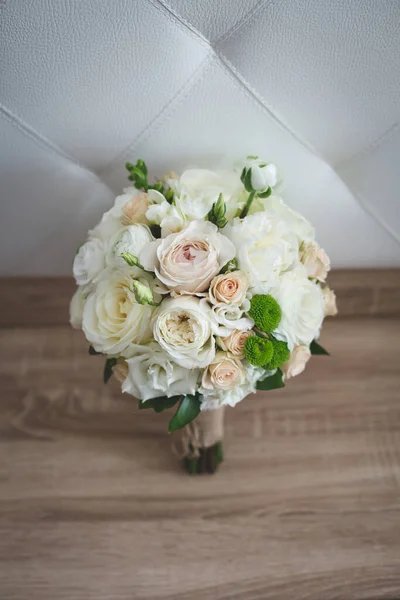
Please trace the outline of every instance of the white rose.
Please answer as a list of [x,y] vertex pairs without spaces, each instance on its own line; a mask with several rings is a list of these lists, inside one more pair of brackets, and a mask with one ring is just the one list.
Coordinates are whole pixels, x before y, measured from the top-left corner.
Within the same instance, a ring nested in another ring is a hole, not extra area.
[[131,286],[132,280],[136,278],[150,286],[150,275],[147,279],[140,270],[135,268],[126,268],[116,269],[111,267],[104,270],[94,290],[87,298],[83,312],[82,328],[88,340],[93,346],[96,351],[111,355],[129,356],[129,351],[132,344],[141,343],[151,338],[150,321],[154,308],[148,305],[138,304]]
[[126,392],[143,401],[160,396],[171,396],[183,394],[195,394],[200,371],[196,369],[190,370],[178,365],[156,342],[152,342],[147,345],[135,345],[131,347],[131,357],[126,360],[129,370],[127,376],[122,386],[122,391]]
[[90,286],[79,286],[75,292],[70,302],[69,310],[70,316],[70,323],[73,328],[77,329],[81,329],[82,327],[83,310],[85,305],[86,299],[90,292]]
[[266,191],[270,187],[276,186],[277,182],[277,169],[275,165],[271,163],[268,164],[257,157],[248,157],[243,166],[248,170],[251,169],[251,185],[254,190],[261,193]]
[[235,257],[235,248],[231,241],[218,232],[218,228],[210,222],[198,221],[192,221],[181,232],[169,235],[164,239],[160,239],[145,246],[140,254],[140,261],[145,269],[155,272],[160,281],[177,293],[182,292],[197,293],[206,290],[213,278],[227,262]]
[[240,305],[244,301],[248,287],[248,279],[244,272],[237,271],[227,273],[218,275],[211,282],[209,292],[209,299],[212,304],[223,303]]
[[278,284],[280,274],[294,266],[298,260],[298,242],[296,237],[283,221],[274,212],[264,212],[248,216],[243,219],[235,219],[224,228],[224,234],[232,241],[236,248],[236,253],[239,269],[245,272],[249,280],[252,293],[268,294],[270,288]]
[[157,308],[153,318],[153,335],[162,348],[181,366],[187,368],[204,367],[209,364],[215,355],[215,344],[213,333],[212,313],[209,305],[205,299],[200,300],[196,297],[183,295],[175,298],[170,298],[163,301],[161,306]]
[[304,345],[299,345],[294,348],[290,355],[289,359],[286,363],[281,366],[284,376],[285,380],[289,379],[296,376],[300,374],[304,371],[306,365],[311,356],[311,353],[309,347]]
[[305,270],[301,265],[298,269],[281,275],[279,287],[270,290],[271,295],[277,300],[282,312],[282,318],[274,334],[277,338],[287,342],[290,350],[299,345],[309,345],[318,335],[324,316],[324,303],[321,289],[319,285],[309,280]]
[[218,303],[213,306],[212,310],[215,320],[219,326],[216,331],[219,336],[228,336],[234,328],[242,331],[251,329],[254,325],[254,321],[249,317],[243,316],[244,313],[243,308],[233,304]]
[[96,278],[105,266],[104,245],[102,241],[96,238],[90,239],[80,247],[75,257],[73,264],[73,274],[78,285],[86,285]]
[[325,251],[315,242],[310,241],[302,243],[300,250],[300,259],[306,269],[308,276],[316,279],[321,282],[324,282],[330,269],[330,261]]
[[336,296],[334,291],[327,286],[322,289],[322,293],[324,301],[324,312],[325,316],[333,316],[337,315],[338,311],[336,301]]
[[217,338],[217,342],[220,347],[225,351],[239,358],[244,358],[244,348],[247,338],[255,334],[253,331],[245,331],[236,329],[231,332],[229,336]]
[[214,358],[203,373],[202,382],[202,387],[209,390],[218,389],[228,391],[233,389],[234,387],[242,385],[246,376],[246,372],[240,360],[224,352],[217,352]]
[[130,253],[136,257],[138,257],[142,249],[150,242],[154,240],[150,230],[147,226],[140,224],[136,224],[121,228],[111,239],[110,238],[106,255],[106,265],[111,266],[124,267],[126,264],[121,255],[124,251]]
[[208,389],[203,386],[198,389],[202,397],[201,410],[212,410],[224,405],[234,406],[249,394],[256,392],[256,382],[262,377],[270,373],[261,368],[252,366],[247,363],[243,363],[243,367],[245,370],[245,375],[242,384],[235,386],[232,390],[218,389]]
[[263,198],[256,198],[253,202],[250,209],[249,214],[253,214],[262,211],[272,212],[275,213],[276,217],[284,221],[289,230],[295,235],[300,243],[305,240],[315,240],[315,229],[305,217],[290,207],[277,195],[271,195],[270,197],[262,199]]

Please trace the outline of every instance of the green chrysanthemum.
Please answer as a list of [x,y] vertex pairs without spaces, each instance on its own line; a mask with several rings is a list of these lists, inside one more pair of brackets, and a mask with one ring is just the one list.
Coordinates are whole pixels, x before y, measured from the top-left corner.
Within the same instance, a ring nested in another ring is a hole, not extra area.
[[290,353],[289,349],[286,343],[283,341],[276,340],[274,337],[271,341],[273,346],[273,354],[268,364],[264,365],[264,367],[271,370],[277,368],[284,364],[289,359]]
[[281,319],[281,310],[279,305],[275,299],[270,295],[255,294],[251,300],[251,305],[248,314],[254,320],[256,327],[265,332],[272,332],[278,326]]
[[261,367],[270,362],[273,356],[273,345],[271,341],[267,339],[262,338],[256,335],[248,337],[245,343],[244,352],[245,356],[250,363],[254,366]]

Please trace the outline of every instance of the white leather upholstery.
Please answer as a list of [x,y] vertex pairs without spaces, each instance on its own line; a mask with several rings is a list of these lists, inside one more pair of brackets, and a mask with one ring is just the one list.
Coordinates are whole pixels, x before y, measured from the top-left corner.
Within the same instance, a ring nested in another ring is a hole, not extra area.
[[276,162],[281,172],[286,200],[316,223],[319,240],[329,253],[335,266],[400,266],[400,3],[396,0],[362,0],[292,0],[281,2],[270,0],[136,0],[130,3],[123,0],[3,0],[0,4],[0,152],[1,208],[0,274],[69,274],[76,246],[127,181],[123,161],[145,158],[155,174],[192,165],[208,166],[216,161],[229,162],[251,152]]

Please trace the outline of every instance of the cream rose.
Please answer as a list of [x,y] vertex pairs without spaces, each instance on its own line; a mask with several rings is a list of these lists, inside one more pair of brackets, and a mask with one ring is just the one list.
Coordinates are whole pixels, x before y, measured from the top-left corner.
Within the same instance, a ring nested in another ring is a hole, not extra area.
[[192,221],[181,232],[169,235],[164,239],[160,239],[145,246],[140,254],[140,261],[147,270],[154,271],[161,282],[177,293],[183,292],[196,293],[206,290],[213,278],[227,262],[235,257],[235,249],[231,241],[218,232],[218,228],[213,223],[202,221]]
[[280,279],[279,287],[271,289],[270,293],[277,300],[282,312],[282,317],[278,327],[274,332],[275,337],[286,342],[292,351],[296,345],[304,345],[309,346],[313,339],[317,338],[324,316],[324,303],[321,289],[318,284],[309,280],[304,268],[301,264],[297,269],[283,274]]
[[73,264],[73,274],[78,285],[84,285],[88,284],[96,278],[105,267],[105,251],[103,242],[97,238],[89,239],[89,240],[80,247],[75,257]]
[[209,292],[209,298],[212,304],[222,303],[229,304],[235,304],[240,305],[246,297],[246,293],[248,289],[248,280],[246,275],[241,271],[233,271],[233,272],[217,275],[211,282]]
[[111,355],[129,356],[130,347],[135,343],[140,343],[151,338],[150,320],[154,310],[151,306],[138,304],[131,286],[132,279],[138,278],[149,286],[151,277],[145,278],[142,272],[135,268],[127,268],[115,269],[110,267],[104,270],[94,290],[87,298],[83,311],[82,328],[88,340],[93,346],[96,351]]
[[244,362],[242,365],[245,371],[245,375],[242,384],[236,386],[229,390],[223,389],[209,389],[202,386],[198,389],[202,399],[201,404],[201,410],[213,410],[225,405],[234,406],[248,395],[248,394],[256,392],[256,383],[261,377],[268,376],[269,372],[261,368],[252,366]]
[[135,345],[131,347],[131,357],[127,359],[128,372],[121,391],[126,392],[143,401],[160,396],[170,396],[195,393],[200,372],[200,369],[187,369],[178,365],[155,341],[147,345]]
[[322,282],[324,282],[330,269],[330,261],[325,251],[315,242],[305,242],[301,245],[300,252],[300,259],[307,271],[308,276]]
[[234,357],[224,352],[217,352],[215,357],[204,372],[202,379],[202,387],[205,389],[211,389],[230,390],[239,385],[243,384],[246,376],[246,372],[242,365],[241,361]]
[[304,345],[299,345],[294,348],[290,355],[289,359],[281,368],[284,374],[286,380],[296,376],[303,372],[307,363],[311,356],[311,353],[309,347]]
[[149,206],[149,195],[146,193],[140,193],[132,196],[130,200],[122,207],[121,223],[126,226],[132,225],[138,223],[147,225],[149,222],[146,216],[147,211]]
[[336,301],[336,296],[334,291],[327,286],[322,289],[322,293],[324,302],[324,312],[325,316],[333,316],[337,315],[338,311]]
[[152,321],[154,338],[171,358],[179,365],[189,369],[207,366],[213,359],[215,355],[215,343],[213,335],[213,316],[207,300],[185,295],[174,298],[170,298],[163,301],[161,306],[157,308]]
[[235,329],[229,336],[220,338],[217,339],[218,345],[225,351],[238,358],[244,358],[244,348],[247,338],[255,334],[253,331],[244,331]]
[[82,327],[83,310],[85,305],[86,299],[90,293],[90,286],[78,286],[78,287],[72,298],[70,302],[69,310],[70,316],[70,322],[71,326],[75,329],[81,329]]

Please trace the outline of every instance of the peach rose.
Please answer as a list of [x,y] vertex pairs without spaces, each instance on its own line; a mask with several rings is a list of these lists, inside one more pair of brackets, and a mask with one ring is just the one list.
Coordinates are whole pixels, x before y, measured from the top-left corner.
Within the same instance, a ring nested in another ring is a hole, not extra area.
[[126,361],[121,358],[117,360],[117,364],[114,365],[112,369],[113,374],[117,380],[120,384],[123,384],[127,377],[128,377],[129,371],[128,365]]
[[146,217],[146,212],[149,206],[149,199],[147,193],[141,193],[132,197],[130,201],[123,206],[122,210],[121,223],[126,226],[138,223],[145,224],[150,223]]
[[238,358],[244,358],[244,349],[245,343],[248,337],[254,335],[254,331],[249,331],[233,330],[229,336],[222,338],[218,338],[218,342],[221,348],[225,351]]
[[336,301],[336,296],[334,291],[327,286],[322,289],[322,293],[324,302],[324,312],[325,316],[334,316],[338,313]]
[[311,353],[309,347],[304,345],[299,345],[294,348],[290,355],[289,359],[281,368],[284,374],[285,380],[289,379],[298,375],[303,372],[307,363],[311,356]]
[[241,305],[246,296],[246,294],[249,285],[247,277],[243,271],[235,271],[218,275],[211,281],[209,293],[209,298],[212,304],[224,303],[227,304],[234,304]]
[[300,249],[300,259],[306,269],[308,276],[322,282],[325,281],[327,274],[330,269],[330,261],[328,256],[325,251],[315,242],[303,242]]
[[218,352],[203,374],[202,383],[203,388],[208,389],[232,390],[232,389],[243,384],[246,377],[246,372],[240,360],[224,352]]

